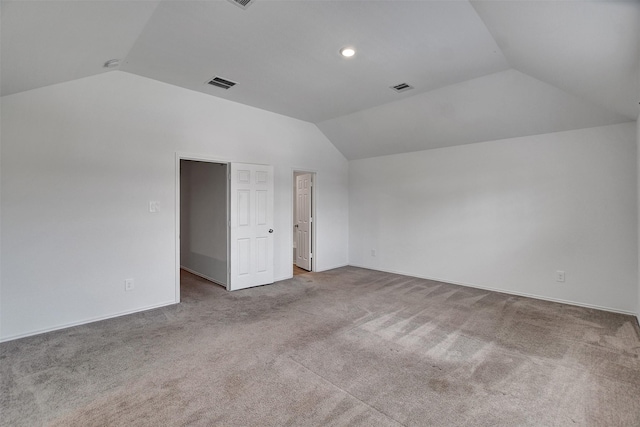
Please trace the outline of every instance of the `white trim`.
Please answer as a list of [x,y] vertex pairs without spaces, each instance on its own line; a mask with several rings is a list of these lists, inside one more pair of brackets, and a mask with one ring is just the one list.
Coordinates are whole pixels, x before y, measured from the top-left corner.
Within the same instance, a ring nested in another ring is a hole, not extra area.
[[[311,265],[311,272],[320,272],[317,268],[317,235],[317,208],[319,195],[318,194],[318,171],[314,169],[298,168],[292,167],[290,176],[292,179],[291,185],[289,187],[292,192],[291,197],[292,205],[290,210],[291,216],[291,225],[289,229],[292,234],[295,223],[295,219],[293,215],[295,200],[294,179],[296,173],[308,173],[312,175],[312,210],[311,214],[312,218],[311,227],[312,238],[311,251],[312,256]],[[293,247],[293,235],[291,235],[289,240],[291,243],[291,254]],[[291,276],[293,278],[293,267],[292,265]],[[295,259],[293,263],[295,265]]]
[[226,289],[227,285],[220,282],[212,278],[184,266],[180,265],[180,269],[207,280]]
[[18,339],[41,334],[83,325],[114,318],[151,310],[167,306],[177,304],[173,301],[167,302],[126,311],[108,315],[85,319],[83,320],[60,325],[52,327],[15,335],[7,337],[1,338],[0,342],[6,342]]
[[514,291],[467,283],[453,281],[445,279],[429,277],[406,273],[392,270],[368,267],[355,264],[350,264],[351,266],[366,269],[401,275],[451,284],[491,291],[510,295],[526,297],[541,300],[582,307],[600,310],[610,312],[628,315],[636,315],[635,312],[590,304],[543,296]]
[[[343,264],[339,265],[327,268],[319,269],[311,272],[315,272],[318,273],[327,271],[335,269],[349,266],[349,264]],[[295,277],[296,276],[292,274],[289,276],[287,276],[280,278],[275,279],[274,283],[278,281],[282,281],[291,279]]]
[[214,157],[207,155],[198,154],[185,152],[176,152],[175,155],[180,160],[188,160],[208,162],[215,163],[227,164],[231,163],[231,160],[218,157]]
[[[341,264],[339,265],[328,267],[321,269],[316,270],[316,272],[323,272],[339,268],[350,266],[350,264]],[[362,268],[367,268],[365,267],[359,267]],[[355,266],[354,264],[353,266]]]
[[[213,157],[206,155],[183,152],[175,152],[175,199],[174,203],[175,207],[175,222],[174,226],[175,230],[175,261],[174,276],[175,290],[175,302],[178,303],[180,302],[180,212],[180,161],[185,160],[200,161],[227,165],[227,171],[229,171],[230,160]],[[229,218],[229,200],[228,181],[227,184],[227,282],[230,283],[229,255],[229,230],[228,226]],[[224,286],[228,289],[228,285]]]

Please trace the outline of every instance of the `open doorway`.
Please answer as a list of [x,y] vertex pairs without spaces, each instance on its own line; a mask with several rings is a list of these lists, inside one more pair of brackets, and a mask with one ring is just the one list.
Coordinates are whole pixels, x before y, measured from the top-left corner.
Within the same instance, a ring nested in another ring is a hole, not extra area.
[[228,227],[228,202],[229,198],[228,189],[228,164],[197,160],[179,159],[180,170],[179,175],[180,184],[179,201],[180,214],[179,229],[179,265],[181,269],[227,288],[229,284]]
[[230,291],[274,283],[274,166],[220,161],[190,154],[176,153],[176,275],[175,302],[181,302],[181,272],[192,273],[224,287]]
[[315,204],[314,189],[315,173],[307,171],[293,171],[293,275],[301,274],[315,270],[314,248],[315,246]]

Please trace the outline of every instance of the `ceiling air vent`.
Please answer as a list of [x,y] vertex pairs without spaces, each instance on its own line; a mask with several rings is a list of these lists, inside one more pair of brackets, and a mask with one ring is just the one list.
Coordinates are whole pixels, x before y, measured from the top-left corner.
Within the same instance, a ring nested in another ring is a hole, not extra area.
[[255,0],[228,0],[232,3],[242,8],[243,9],[247,9],[254,1]]
[[390,86],[392,87],[390,88],[397,92],[402,92],[407,91],[412,89],[414,88],[410,85],[406,83],[402,83],[394,86]]
[[211,80],[207,83],[209,84],[220,88],[226,89],[225,90],[230,88],[236,85],[236,83],[216,76]]

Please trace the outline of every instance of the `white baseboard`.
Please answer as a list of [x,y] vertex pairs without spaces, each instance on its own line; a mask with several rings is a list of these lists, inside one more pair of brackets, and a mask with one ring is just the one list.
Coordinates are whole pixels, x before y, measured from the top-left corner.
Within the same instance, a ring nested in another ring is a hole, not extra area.
[[335,269],[349,266],[350,264],[346,263],[348,264],[343,264],[327,267],[320,269],[314,271],[316,272],[322,272],[331,270]]
[[401,275],[452,284],[462,286],[486,290],[510,295],[526,297],[541,300],[588,308],[628,315],[632,315],[637,316],[640,322],[640,315],[634,312],[607,307],[573,301],[515,291],[495,288],[475,284],[452,281],[446,279],[422,276],[393,270],[374,268],[354,264],[350,264],[351,266],[366,269]]
[[[348,264],[342,264],[340,265],[331,267],[322,269],[323,270],[317,270],[311,271],[312,273],[317,272],[322,272],[332,270],[337,268],[346,267],[350,265]],[[288,280],[293,278],[294,277],[293,272],[291,275],[283,276],[274,279],[274,283],[280,281]]]
[[216,284],[221,286],[225,288],[228,286],[216,280],[198,272],[189,268],[185,267],[181,265],[180,269],[184,270],[194,275],[198,276]]
[[95,322],[109,319],[145,311],[159,308],[175,304],[176,304],[175,300],[159,304],[116,313],[108,315],[85,319],[80,321],[68,323],[25,333],[15,335],[6,337],[0,338],[0,342],[6,342],[50,332],[87,324]]

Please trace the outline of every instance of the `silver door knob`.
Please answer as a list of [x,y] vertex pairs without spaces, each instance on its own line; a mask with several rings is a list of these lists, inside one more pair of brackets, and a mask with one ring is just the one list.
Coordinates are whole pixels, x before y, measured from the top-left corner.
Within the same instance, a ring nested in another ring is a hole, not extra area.
[[269,229],[268,233],[269,231],[269,233],[273,233],[274,230],[273,229]]

